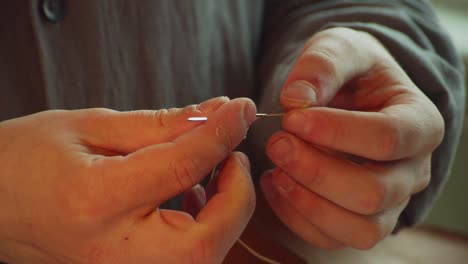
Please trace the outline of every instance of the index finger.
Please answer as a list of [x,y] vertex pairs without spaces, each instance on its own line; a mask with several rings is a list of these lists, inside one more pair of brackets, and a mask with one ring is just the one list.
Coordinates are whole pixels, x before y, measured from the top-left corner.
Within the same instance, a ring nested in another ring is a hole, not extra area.
[[[378,112],[368,112],[352,111],[323,107],[319,107],[290,111],[283,120],[283,128],[299,137],[307,142],[339,151],[374,160],[386,161],[399,159],[434,150],[441,141],[443,134],[443,123],[434,107],[426,102],[411,104],[398,104],[390,106]],[[408,100],[411,96],[405,96]],[[414,101],[418,99],[413,97]]]
[[374,47],[373,42],[368,39],[363,39],[366,33],[344,28],[332,28],[321,32],[311,38],[305,45],[281,90],[280,101],[283,108],[288,110],[328,104],[332,99],[344,85],[355,77],[370,70],[375,64],[376,58],[373,54]]
[[143,206],[156,206],[200,182],[216,165],[225,159],[228,155],[244,138],[250,125],[255,119],[256,108],[252,101],[247,99],[235,99],[225,104],[208,116],[208,121],[170,142],[146,147],[124,157],[112,157],[103,163],[107,170],[107,178],[101,181],[113,182],[112,188],[120,188],[120,192],[111,194],[120,202],[123,208]]

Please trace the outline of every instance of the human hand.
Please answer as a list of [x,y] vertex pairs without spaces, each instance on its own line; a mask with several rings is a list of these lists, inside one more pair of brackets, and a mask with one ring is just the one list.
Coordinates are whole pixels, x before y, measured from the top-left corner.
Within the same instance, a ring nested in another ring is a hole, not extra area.
[[267,147],[267,154],[277,167],[262,176],[261,185],[264,194],[274,212],[295,234],[313,245],[324,248],[337,248],[348,246],[360,249],[368,249],[372,247],[394,230],[399,216],[407,204],[411,196],[427,187],[430,179],[431,154],[443,138],[444,122],[436,107],[416,86],[380,42],[367,33],[343,28],[333,28],[318,33],[307,42],[281,91],[281,104],[287,112],[282,122],[283,130],[270,138]]
[[[207,101],[197,106],[169,110],[120,112],[103,109],[67,111],[48,111],[0,123],[0,214],[0,258],[9,263],[219,263],[240,234],[253,213],[255,197],[249,171],[249,162],[244,154],[231,152],[243,139],[251,122],[255,119],[255,106],[250,100],[242,99],[229,100],[222,97]],[[179,193],[191,188],[229,155],[217,179],[217,192],[195,217],[181,211],[157,209],[160,204]],[[187,122],[187,116],[206,115],[210,119],[202,123]]]

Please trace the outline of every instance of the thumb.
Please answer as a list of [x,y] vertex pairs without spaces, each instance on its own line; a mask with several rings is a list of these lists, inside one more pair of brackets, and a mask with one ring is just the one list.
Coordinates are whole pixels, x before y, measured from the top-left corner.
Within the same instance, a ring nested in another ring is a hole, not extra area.
[[144,147],[165,142],[172,141],[182,134],[201,124],[203,122],[191,122],[187,121],[187,117],[200,116],[205,116],[209,113],[214,111],[230,100],[226,97],[216,97],[196,105],[192,105],[182,108],[176,108],[156,110],[144,110],[121,112],[105,109],[90,109],[81,111],[81,116],[78,123],[78,129],[82,131],[83,140],[86,144],[96,148],[108,150],[120,153],[131,153]]
[[359,33],[355,30],[342,28],[332,28],[321,32],[312,37],[305,45],[281,90],[280,97],[280,102],[283,108],[286,110],[316,106],[323,106],[329,103],[334,96],[338,93],[343,86],[356,77],[368,71],[374,66],[375,56],[371,56],[373,47],[364,36],[365,33]]

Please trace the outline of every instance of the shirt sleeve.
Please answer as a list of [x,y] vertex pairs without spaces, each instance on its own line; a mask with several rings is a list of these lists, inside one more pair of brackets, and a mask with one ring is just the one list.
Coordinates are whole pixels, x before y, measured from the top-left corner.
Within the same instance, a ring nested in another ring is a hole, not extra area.
[[[259,87],[262,87],[256,98],[260,112],[282,112],[279,103],[279,91],[289,72],[300,49],[307,39],[320,30],[332,27],[346,27],[370,33],[379,40],[391,53],[417,86],[432,100],[444,118],[446,131],[442,144],[433,152],[432,165],[432,179],[427,189],[413,196],[409,204],[400,217],[399,226],[411,226],[420,222],[433,203],[448,177],[459,140],[463,121],[465,93],[463,65],[446,32],[440,25],[428,1],[407,0],[402,1],[334,1],[296,0],[286,1],[272,0],[266,2],[264,17],[264,37],[258,72]],[[280,128],[280,120],[263,120],[253,126],[247,143],[255,153],[250,153],[254,164],[259,164],[254,173],[257,175],[272,166],[264,154],[264,146],[269,136]]]

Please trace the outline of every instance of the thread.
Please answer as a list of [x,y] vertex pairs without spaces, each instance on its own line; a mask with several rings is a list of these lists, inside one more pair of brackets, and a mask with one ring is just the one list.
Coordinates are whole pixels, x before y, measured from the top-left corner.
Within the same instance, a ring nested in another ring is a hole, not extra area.
[[281,264],[281,263],[277,261],[267,257],[256,251],[239,238],[237,241],[238,241],[240,245],[241,245],[250,253],[257,258],[269,264]]

